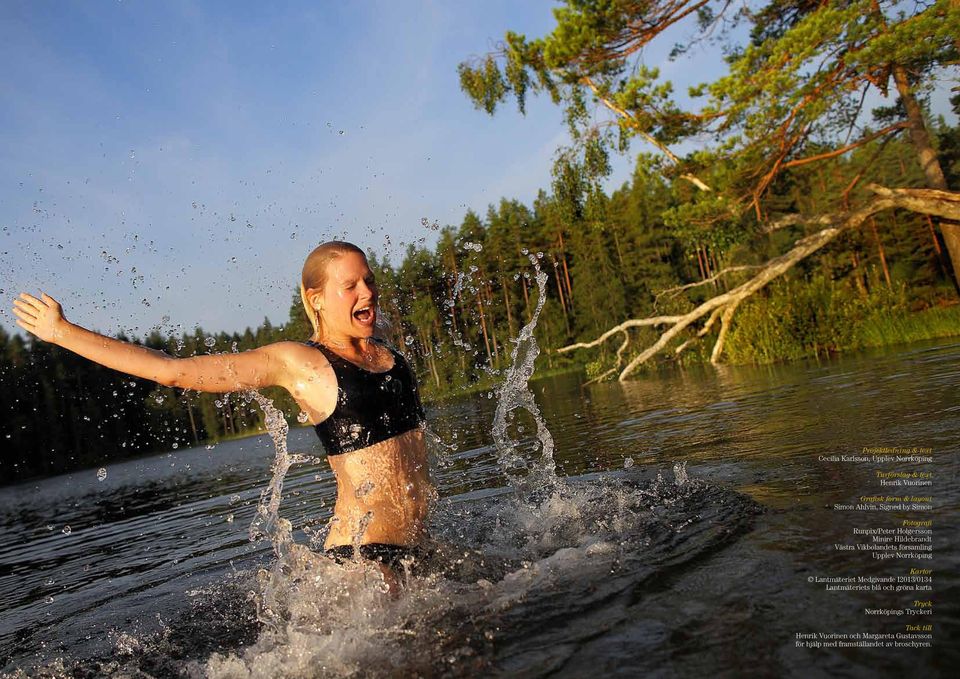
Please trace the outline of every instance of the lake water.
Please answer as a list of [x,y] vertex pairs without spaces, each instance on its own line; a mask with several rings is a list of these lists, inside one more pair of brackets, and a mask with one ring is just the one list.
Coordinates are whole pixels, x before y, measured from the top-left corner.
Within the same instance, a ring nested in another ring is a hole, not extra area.
[[[441,498],[433,515],[433,533],[444,547],[440,567],[411,578],[397,600],[382,592],[376,573],[363,563],[340,566],[308,552],[330,514],[335,484],[324,462],[296,464],[286,477],[280,514],[292,522],[299,546],[278,562],[269,542],[250,542],[247,531],[269,478],[274,446],[265,436],[108,465],[104,479],[93,469],[0,490],[0,665],[5,673],[56,676],[630,676],[939,676],[960,661],[960,529],[956,520],[960,495],[960,344],[956,340],[774,367],[667,370],[629,382],[582,386],[582,376],[535,381],[532,391],[556,444],[554,456],[560,484],[519,493],[507,482],[491,432],[497,399],[486,393],[438,403],[427,412],[437,441],[435,478]],[[877,560],[868,553],[837,551],[855,528],[891,527],[916,517],[933,519],[933,559]],[[914,622],[934,625],[932,648],[798,648],[797,633],[898,633]],[[932,592],[828,591],[815,577],[904,575],[912,567],[933,569]],[[933,495],[931,511],[838,511],[834,504],[858,502],[861,495]],[[860,454],[864,447],[930,448],[932,463],[852,463],[821,459]],[[880,489],[877,470],[933,472],[932,487]],[[509,429],[522,457],[537,458],[533,419],[519,415]],[[933,613],[920,621],[864,610],[910,608],[914,599],[932,600]],[[322,453],[310,428],[289,434],[289,450],[313,456]]]

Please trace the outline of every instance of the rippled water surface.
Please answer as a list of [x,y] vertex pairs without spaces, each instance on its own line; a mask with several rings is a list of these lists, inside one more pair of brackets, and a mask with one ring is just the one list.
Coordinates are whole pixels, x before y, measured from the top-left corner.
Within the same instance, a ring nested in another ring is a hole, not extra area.
[[[442,497],[432,519],[439,553],[431,571],[411,576],[400,598],[385,595],[377,574],[362,562],[339,566],[309,550],[330,514],[335,488],[326,463],[295,465],[287,475],[280,514],[292,522],[298,547],[278,562],[269,543],[250,543],[247,530],[269,477],[274,448],[266,436],[109,465],[102,481],[94,469],[0,490],[0,665],[5,671],[87,676],[570,676],[915,676],[947,675],[957,660],[960,538],[957,525],[960,424],[960,344],[950,341],[786,366],[666,371],[630,382],[585,386],[577,375],[534,382],[534,395],[554,440],[559,486],[520,496],[506,481],[491,431],[497,399],[481,394],[433,405],[428,415],[437,438],[435,478]],[[837,553],[832,543],[849,540],[851,526],[877,526],[877,517],[834,512],[832,504],[879,492],[872,464],[824,464],[818,456],[859,453],[864,446],[931,447],[935,463],[914,468],[933,471],[934,560],[934,623],[933,649],[800,649],[794,639],[796,632],[900,632],[891,620],[862,614],[865,606],[908,605],[910,594],[827,592],[806,582],[812,576],[882,574],[907,568]],[[535,458],[534,421],[519,417],[510,430],[522,453]],[[311,429],[294,429],[288,437],[291,453],[322,454]]]

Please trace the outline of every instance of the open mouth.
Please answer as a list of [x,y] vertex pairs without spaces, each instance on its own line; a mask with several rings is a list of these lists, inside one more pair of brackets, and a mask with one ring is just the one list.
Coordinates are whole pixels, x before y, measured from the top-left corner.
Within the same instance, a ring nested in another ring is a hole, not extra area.
[[358,309],[353,313],[355,319],[362,324],[367,325],[372,324],[374,317],[374,312],[372,306],[365,306]]

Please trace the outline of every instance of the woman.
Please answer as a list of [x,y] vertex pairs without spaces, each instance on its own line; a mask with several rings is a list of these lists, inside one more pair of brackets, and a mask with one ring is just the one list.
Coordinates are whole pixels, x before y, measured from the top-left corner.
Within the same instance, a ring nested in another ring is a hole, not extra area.
[[308,257],[302,271],[301,298],[315,332],[308,343],[279,342],[245,352],[177,358],[161,352],[100,335],[67,321],[57,300],[43,293],[39,299],[23,292],[13,303],[18,325],[42,340],[56,344],[107,367],[171,387],[211,392],[228,392],[279,386],[290,392],[316,430],[327,451],[337,483],[337,500],[324,547],[337,561],[353,556],[357,545],[361,556],[397,570],[403,558],[415,555],[424,536],[428,504],[432,493],[422,424],[424,419],[413,372],[401,355],[375,338],[378,291],[363,251],[347,242],[331,241],[318,246]]

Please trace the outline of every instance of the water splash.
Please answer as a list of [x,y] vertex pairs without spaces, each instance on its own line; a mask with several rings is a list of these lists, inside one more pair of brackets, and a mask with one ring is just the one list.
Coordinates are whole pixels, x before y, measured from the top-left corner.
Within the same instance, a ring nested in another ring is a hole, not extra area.
[[[540,351],[534,331],[546,298],[547,275],[540,268],[537,256],[528,255],[535,270],[539,294],[535,310],[530,321],[520,331],[510,366],[507,370],[504,382],[497,391],[498,402],[494,416],[492,433],[498,453],[498,461],[510,483],[522,497],[528,497],[531,493],[552,492],[561,483],[556,474],[554,459],[555,442],[544,421],[528,383],[535,369],[535,361]],[[512,439],[508,432],[508,428],[521,408],[533,418],[540,450],[539,461],[532,461],[516,440]]]
[[291,522],[279,516],[284,477],[294,461],[288,453],[287,438],[289,427],[282,413],[273,405],[273,401],[252,390],[245,395],[251,400],[255,400],[261,407],[265,415],[265,422],[276,451],[271,482],[261,493],[256,516],[250,526],[249,535],[251,541],[257,541],[265,537],[269,538],[278,557],[284,557],[293,542]]
[[[211,677],[411,676],[472,676],[491,673],[493,658],[540,657],[543,648],[565,648],[568,644],[551,642],[549,629],[562,629],[574,620],[573,637],[595,634],[587,615],[597,600],[635,589],[638,583],[661,572],[658,564],[669,560],[674,566],[729,538],[748,515],[740,505],[718,499],[716,490],[688,477],[684,463],[674,466],[672,482],[658,473],[652,484],[626,478],[643,472],[625,462],[621,477],[571,481],[558,478],[554,461],[555,444],[529,386],[539,351],[534,332],[545,301],[547,277],[531,254],[540,295],[530,321],[521,331],[502,385],[498,388],[492,431],[498,462],[512,492],[505,503],[501,493],[470,502],[441,500],[430,525],[436,548],[429,571],[414,578],[407,572],[399,574],[404,587],[399,597],[378,565],[358,558],[341,565],[321,553],[292,540],[291,523],[279,516],[284,477],[291,465],[312,458],[287,454],[287,423],[268,398],[251,393],[266,415],[267,427],[276,448],[271,484],[262,492],[250,538],[270,537],[278,558],[271,568],[257,571],[248,598],[254,603],[260,627],[255,643],[237,651],[209,656],[201,673]],[[535,442],[521,439],[527,421],[535,423]],[[369,514],[354,538],[359,545]],[[358,497],[372,490],[365,485],[357,489]],[[433,442],[446,445],[427,428]]]

